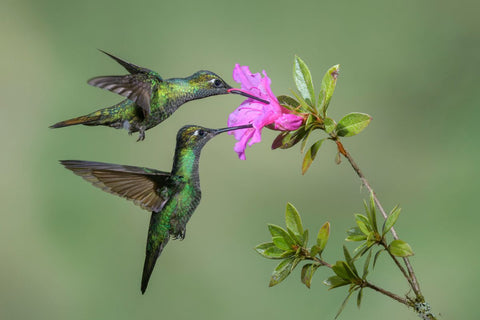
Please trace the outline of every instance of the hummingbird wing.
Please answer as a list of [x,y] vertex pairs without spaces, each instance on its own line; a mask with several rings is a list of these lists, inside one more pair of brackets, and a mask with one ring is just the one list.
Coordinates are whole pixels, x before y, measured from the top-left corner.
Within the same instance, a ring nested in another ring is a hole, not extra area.
[[70,160],[61,160],[61,164],[86,180],[105,191],[125,198],[132,201],[136,204],[149,211],[158,212],[162,209],[170,196],[168,191],[171,177],[170,173],[148,168],[129,166],[97,162]]
[[156,84],[154,80],[146,74],[139,74],[137,75],[111,76],[101,76],[90,79],[87,83],[93,86],[108,90],[123,96],[136,103],[142,110],[145,117],[150,114],[150,107],[152,92]]
[[117,93],[131,100],[141,107],[145,116],[150,115],[150,107],[151,97],[153,89],[159,82],[163,82],[163,80],[159,74],[152,70],[135,65],[115,56],[104,51],[100,50],[123,66],[131,75],[117,76],[102,76],[93,78],[88,81],[88,84]]

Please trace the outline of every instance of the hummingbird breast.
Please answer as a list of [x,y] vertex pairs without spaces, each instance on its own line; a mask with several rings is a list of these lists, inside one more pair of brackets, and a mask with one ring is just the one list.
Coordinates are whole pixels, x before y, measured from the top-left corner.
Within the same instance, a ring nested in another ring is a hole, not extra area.
[[131,122],[136,129],[137,132],[139,127],[141,127],[147,130],[161,123],[169,117],[183,104],[188,101],[188,93],[179,85],[165,81],[157,86],[153,92],[151,97],[150,114],[146,117],[140,114]]
[[187,184],[183,190],[176,195],[177,201],[176,200],[177,206],[173,212],[171,219],[171,233],[175,238],[179,238],[183,239],[185,236],[186,225],[200,202],[201,198],[201,192],[199,188],[195,188],[192,184]]

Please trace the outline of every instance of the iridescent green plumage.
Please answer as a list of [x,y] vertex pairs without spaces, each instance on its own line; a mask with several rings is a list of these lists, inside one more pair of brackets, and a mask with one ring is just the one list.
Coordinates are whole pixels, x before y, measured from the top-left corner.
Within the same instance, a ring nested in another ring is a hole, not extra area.
[[258,98],[251,96],[231,87],[215,73],[208,71],[199,71],[186,78],[180,78],[164,79],[156,72],[133,64],[112,55],[104,52],[123,66],[131,74],[120,76],[103,76],[94,78],[88,81],[89,84],[114,92],[126,97],[127,99],[110,107],[98,110],[86,115],[56,123],[50,128],[57,128],[80,124],[91,126],[99,125],[127,129],[129,133],[139,132],[139,140],[143,140],[145,136],[145,131],[161,123],[174,113],[180,106],[189,101],[216,95],[231,93],[239,94],[265,102]]
[[87,161],[66,160],[61,162],[64,166],[94,185],[110,193],[118,195],[133,201],[138,205],[147,210],[152,211],[147,240],[146,253],[142,278],[141,290],[144,294],[157,259],[170,238],[185,238],[186,225],[200,201],[201,195],[198,166],[201,149],[212,138],[219,133],[232,130],[251,127],[251,124],[246,126],[218,129],[210,129],[197,126],[186,126],[180,129],[177,135],[177,141],[172,169],[170,173],[153,169]]

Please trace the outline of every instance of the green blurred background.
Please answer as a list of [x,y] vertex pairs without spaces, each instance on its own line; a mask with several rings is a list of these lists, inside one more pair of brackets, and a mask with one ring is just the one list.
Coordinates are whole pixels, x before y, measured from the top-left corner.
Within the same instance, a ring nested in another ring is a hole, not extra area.
[[[335,146],[325,143],[308,173],[302,177],[300,148],[271,151],[269,147],[276,133],[265,129],[264,142],[247,150],[247,161],[239,161],[233,151],[234,138],[223,134],[205,147],[200,164],[203,199],[188,226],[186,240],[170,242],[158,262],[145,297],[139,291],[149,213],[124,200],[98,190],[58,165],[58,159],[83,159],[144,166],[170,170],[176,132],[183,124],[223,127],[229,114],[243,100],[237,96],[219,96],[186,104],[164,123],[147,132],[146,141],[139,143],[124,131],[101,127],[75,127],[50,131],[49,124],[114,104],[123,98],[85,84],[91,76],[124,73],[121,67],[95,49],[100,48],[158,72],[166,78],[190,75],[200,69],[213,70],[232,84],[231,73],[235,63],[250,65],[252,71],[267,70],[275,94],[285,94],[294,86],[291,67],[296,53],[308,63],[317,86],[328,66],[341,63],[341,73],[329,113],[336,119],[353,110],[372,114],[372,123],[361,135],[343,140],[388,209],[399,203],[403,209],[396,231],[413,246],[416,255],[411,259],[426,297],[441,319],[469,319],[478,315],[477,289],[480,285],[477,234],[480,150],[478,146],[480,29],[477,1],[239,1],[21,1],[3,0],[0,6],[0,54],[1,126],[0,319],[194,319],[286,319],[299,318],[332,319],[346,294],[344,288],[328,292],[322,282],[331,272],[320,268],[309,291],[299,282],[299,270],[276,288],[266,287],[275,262],[263,259],[251,248],[268,239],[267,222],[282,225],[286,201],[294,203],[313,235],[326,220],[332,223],[332,236],[324,257],[332,262],[340,258],[345,231],[353,224],[352,213],[361,211],[365,191],[345,160],[340,166],[334,164]],[[369,290],[359,311],[352,300],[342,315],[342,319],[417,319],[406,307]],[[371,281],[402,295],[408,288],[390,261],[383,256]]]

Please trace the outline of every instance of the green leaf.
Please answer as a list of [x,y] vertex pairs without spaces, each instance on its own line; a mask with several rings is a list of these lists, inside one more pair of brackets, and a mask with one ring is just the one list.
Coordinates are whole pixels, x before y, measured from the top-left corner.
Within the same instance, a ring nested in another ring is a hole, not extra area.
[[280,249],[285,251],[288,250],[292,250],[292,248],[287,242],[284,237],[280,236],[275,236],[271,238],[275,246]]
[[335,265],[332,266],[332,269],[335,273],[337,275],[345,280],[347,280],[351,282],[356,279],[358,278],[349,266],[345,261],[337,261]]
[[309,128],[306,126],[304,127],[309,129],[306,129],[306,133],[302,140],[300,148],[300,152],[303,153],[305,149],[307,143],[310,135],[313,131],[313,128]]
[[320,147],[325,139],[321,139],[314,143],[309,149],[305,155],[302,166],[302,174],[305,174],[315,158],[318,151]]
[[290,251],[284,251],[284,252],[281,256],[280,258],[287,258],[292,257],[296,255],[296,252],[292,250],[288,250]]
[[393,255],[395,256],[402,257],[406,257],[411,256],[414,254],[412,249],[408,243],[402,240],[393,240],[388,247],[389,252]]
[[362,235],[362,236],[364,235],[362,231],[360,230],[358,226],[353,226],[355,227],[352,227],[346,231],[347,235],[351,236],[360,235],[358,236]]
[[322,80],[320,93],[319,98],[319,107],[322,111],[324,118],[326,117],[326,113],[335,88],[338,75],[339,71],[339,65],[335,65],[328,70],[325,74]]
[[346,241],[350,241],[354,242],[363,241],[367,239],[367,236],[362,233],[361,235],[347,236],[349,237],[345,238]]
[[311,278],[310,276],[310,281],[308,280],[307,273],[309,268],[313,266],[313,264],[309,263],[310,264],[306,264],[302,267],[301,274],[301,282],[305,284],[308,288],[310,288]]
[[363,215],[359,214],[355,214],[355,216],[356,222],[359,228],[365,235],[369,235],[370,234],[372,230],[368,218]]
[[356,251],[355,257],[354,255],[353,260],[357,260],[357,259],[365,254],[375,243],[374,241],[368,241],[368,240],[354,250],[355,253]]
[[315,257],[317,254],[321,252],[321,248],[317,245],[313,245],[310,250],[310,255],[311,257]]
[[354,214],[356,220],[359,221],[363,222],[365,225],[369,227],[369,231],[371,231],[370,225],[370,221],[369,220],[365,215],[359,214]]
[[362,241],[367,239],[367,236],[362,232],[358,226],[354,227],[353,227],[346,231],[348,236],[345,240],[348,241]]
[[294,71],[294,77],[296,85],[303,98],[309,103],[312,107],[315,106],[315,96],[311,74],[307,66],[304,61],[297,56],[295,56]]
[[349,293],[343,302],[341,306],[334,319],[337,319],[345,307],[349,299],[354,292],[356,290],[349,290]]
[[348,280],[350,283],[352,278],[352,277],[346,270],[347,266],[348,267],[346,263],[342,261],[337,261],[335,265],[332,265],[332,269],[335,273],[336,275],[345,280]]
[[358,256],[359,258],[359,252],[360,252],[366,248],[367,246],[367,241],[364,242],[356,248],[354,249],[354,253],[356,253],[355,256],[355,260]]
[[315,120],[316,120],[312,114],[309,114],[306,120],[305,121],[304,126],[309,129],[315,124]]
[[365,235],[369,235],[370,233],[370,231],[363,221],[361,221],[357,220],[356,222],[359,228]]
[[301,276],[301,280],[309,289],[310,287],[312,278],[316,270],[317,270],[319,266],[318,264],[314,264],[308,263],[310,264],[306,264],[302,267]]
[[287,228],[291,229],[295,235],[303,235],[303,231],[304,232],[300,216],[297,209],[289,202],[288,202],[286,206],[286,212],[285,219]]
[[339,287],[344,286],[350,284],[350,282],[345,280],[342,278],[338,276],[332,276],[327,279],[323,281],[324,284],[330,287],[329,290]]
[[291,266],[292,266],[295,259],[294,257],[290,257],[280,262],[274,270],[271,277],[270,284],[269,282],[269,287],[271,287],[280,283],[281,282],[290,274],[291,270]]
[[357,298],[357,307],[360,308],[362,299],[363,297],[363,288],[361,288],[358,293]]
[[292,138],[293,134],[293,132],[285,131],[281,131],[283,132],[279,133],[272,143],[271,149],[274,150],[280,147],[290,140]]
[[310,105],[307,101],[292,90],[291,91],[292,93],[299,102],[300,104],[299,110],[305,112],[312,113],[316,113],[316,112],[315,108]]
[[305,229],[303,235],[303,242],[302,247],[305,248],[308,246],[308,242],[309,236],[308,229]]
[[359,133],[368,126],[372,118],[368,114],[362,113],[349,113],[340,120],[336,127],[337,135],[343,137],[348,137],[353,136]]
[[288,236],[287,232],[281,227],[273,224],[267,224],[269,231],[270,232],[272,237],[277,236],[282,236],[286,235]]
[[304,257],[300,256],[296,256],[291,266],[291,270],[289,271],[293,271],[296,266],[297,266],[300,261],[304,260]]
[[368,274],[368,270],[371,258],[371,255],[372,251],[369,251],[369,253],[365,260],[364,266],[363,268],[363,272],[362,279],[365,280]]
[[287,227],[287,232],[292,240],[294,241],[294,244],[300,247],[302,246],[304,240],[302,235],[296,235],[291,229]]
[[326,222],[320,229],[317,236],[317,245],[319,249],[319,253],[323,252],[323,251],[325,248],[329,238],[330,230],[330,223],[328,222]]
[[278,238],[283,238],[284,241],[289,248],[291,250],[295,243],[288,233],[282,228],[276,225],[270,224],[268,224],[268,228],[272,236],[272,239],[275,244],[275,239],[276,237],[279,244],[281,240],[278,240]]
[[386,249],[381,249],[375,254],[373,263],[372,268],[375,268],[376,262],[381,253]]
[[297,130],[293,132],[291,131],[285,131],[281,133],[276,137],[271,146],[272,150],[279,148],[283,149],[287,149],[295,145],[303,139],[307,132],[305,131],[304,127],[302,127]]
[[376,210],[373,192],[371,192],[370,195],[370,207],[367,213],[369,219],[372,227],[374,231],[378,233],[378,230],[376,216]]
[[348,251],[347,247],[344,244],[343,247],[344,256],[346,260],[346,262],[351,269],[354,273],[357,278],[358,278],[358,273],[355,266],[353,262],[353,260],[349,252]]
[[283,250],[278,248],[273,242],[269,242],[267,243],[263,243],[256,246],[255,249],[259,254],[266,258],[273,259],[277,259],[284,258],[285,253],[287,253],[287,252]]
[[326,133],[330,133],[334,131],[337,125],[334,120],[328,117],[325,117],[324,119],[324,123],[325,131]]
[[277,96],[277,101],[278,99],[279,104],[286,108],[290,110],[296,110],[300,105],[300,103],[292,97],[285,95],[279,95],[281,96]]
[[391,212],[387,218],[384,224],[383,229],[383,235],[385,235],[395,224],[398,218],[401,211],[401,208],[398,207],[398,204]]

